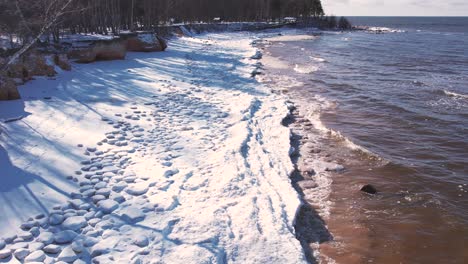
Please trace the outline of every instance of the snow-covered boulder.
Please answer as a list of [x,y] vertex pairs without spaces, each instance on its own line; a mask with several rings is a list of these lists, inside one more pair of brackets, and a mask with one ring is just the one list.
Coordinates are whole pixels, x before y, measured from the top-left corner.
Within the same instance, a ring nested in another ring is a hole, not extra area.
[[74,216],[66,219],[62,224],[62,226],[63,228],[75,231],[79,230],[83,227],[87,225],[87,221],[86,221],[85,217],[81,216]]
[[55,235],[54,239],[56,244],[66,244],[71,242],[75,239],[78,234],[76,232],[69,230],[65,230],[67,231],[62,231],[56,234]]
[[69,246],[65,248],[64,248],[60,254],[57,259],[60,261],[65,261],[63,262],[71,263],[77,259],[78,259],[78,257],[75,252],[72,248],[73,247]]
[[99,60],[121,60],[125,59],[127,49],[126,45],[126,41],[118,38],[113,39],[91,40],[78,41],[72,42],[72,46],[67,54],[69,58],[74,60],[79,63],[88,63],[93,62]]
[[17,60],[12,64],[10,66],[7,71],[9,77],[17,78],[21,79],[25,81],[31,80],[34,76],[53,76],[56,74],[55,67],[54,63],[47,58],[49,58],[47,55],[36,52],[33,51],[25,54]]
[[60,252],[61,251],[61,247],[58,245],[49,245],[43,248],[44,253],[45,252],[51,254],[56,254]]
[[67,55],[65,54],[57,54],[55,55],[54,56],[54,63],[63,70],[68,71],[72,70],[71,69],[71,64],[69,60]]
[[46,256],[42,250],[37,250],[28,255],[25,259],[25,261],[26,263],[31,262],[43,262],[45,260]]
[[17,89],[16,83],[10,78],[4,78],[0,77],[0,101],[5,100],[14,100],[19,99],[21,98],[19,93]]
[[4,250],[0,250],[0,259],[5,259],[10,257],[12,253],[10,249],[2,249]]
[[102,210],[101,211],[107,214],[111,213],[117,209],[119,205],[118,204],[116,201],[109,199],[101,201],[98,203],[98,207]]
[[127,50],[137,52],[157,52],[164,51],[167,47],[166,41],[162,38],[153,33],[141,33],[137,34],[127,34],[122,36],[127,42]]

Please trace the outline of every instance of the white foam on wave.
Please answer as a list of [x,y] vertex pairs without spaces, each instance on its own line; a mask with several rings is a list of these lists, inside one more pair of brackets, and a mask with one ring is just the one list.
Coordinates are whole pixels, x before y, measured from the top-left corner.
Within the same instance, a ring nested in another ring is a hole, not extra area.
[[308,104],[306,118],[312,123],[315,128],[323,133],[329,134],[330,136],[343,142],[346,147],[354,151],[357,151],[369,156],[370,156],[379,160],[384,160],[380,156],[365,148],[353,142],[352,140],[345,136],[340,132],[327,127],[321,120],[321,114],[324,110],[336,108],[336,103],[325,98],[319,95],[315,95],[314,100],[319,103],[315,104]]
[[405,33],[406,31],[404,30],[396,29],[385,27],[367,27],[364,29],[373,33]]
[[468,99],[468,95],[466,94],[461,94],[454,92],[446,90],[443,90],[444,94],[448,96],[457,98]]
[[318,70],[318,66],[314,65],[300,65],[296,64],[294,68],[294,71],[299,72],[297,73],[308,74],[314,72],[316,72]]
[[310,56],[308,57],[314,61],[319,62],[326,62],[326,60],[322,58],[318,57]]
[[277,42],[281,42],[296,41],[311,40],[317,38],[316,36],[315,36],[303,34],[301,35],[287,35],[277,36],[269,38],[267,38],[268,41]]

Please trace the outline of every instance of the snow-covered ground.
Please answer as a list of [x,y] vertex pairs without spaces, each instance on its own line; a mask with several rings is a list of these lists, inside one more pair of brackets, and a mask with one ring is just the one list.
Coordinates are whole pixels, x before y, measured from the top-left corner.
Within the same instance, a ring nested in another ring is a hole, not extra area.
[[175,39],[165,53],[130,53],[125,61],[101,62],[90,64],[74,65],[73,71],[61,73],[54,79],[37,79],[20,88],[23,100],[0,103],[0,120],[19,120],[0,124],[0,256],[15,255],[2,261],[18,262],[17,258],[25,258],[29,261],[84,263],[92,260],[99,263],[305,263],[304,253],[294,233],[294,222],[300,201],[290,182],[289,175],[294,169],[289,157],[289,130],[280,124],[289,113],[283,98],[274,94],[250,76],[257,62],[250,58],[257,51],[249,45],[253,38],[247,33],[225,33]]

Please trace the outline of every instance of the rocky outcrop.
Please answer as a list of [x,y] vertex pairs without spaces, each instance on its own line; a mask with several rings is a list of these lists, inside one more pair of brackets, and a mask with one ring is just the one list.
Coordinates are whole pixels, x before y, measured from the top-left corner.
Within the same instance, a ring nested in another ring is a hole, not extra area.
[[7,71],[7,77],[14,78],[22,79],[24,82],[30,80],[35,76],[54,76],[56,73],[53,61],[50,61],[49,57],[39,53],[35,52],[30,52],[19,59],[10,66]]
[[125,59],[127,48],[126,41],[121,39],[114,39],[110,40],[77,41],[73,43],[72,42],[72,46],[68,52],[68,57],[74,60],[79,63],[88,63],[100,60],[121,60]]
[[54,55],[54,61],[55,65],[56,65],[62,69],[62,70],[69,71],[71,70],[71,65],[69,60],[66,54],[58,54]]
[[166,41],[162,38],[153,33],[140,33],[138,34],[131,34],[121,35],[123,39],[127,41],[127,50],[137,52],[157,52],[164,51],[167,47]]
[[20,99],[20,95],[17,89],[17,87],[15,83],[12,79],[3,77],[0,77],[0,100],[13,100]]

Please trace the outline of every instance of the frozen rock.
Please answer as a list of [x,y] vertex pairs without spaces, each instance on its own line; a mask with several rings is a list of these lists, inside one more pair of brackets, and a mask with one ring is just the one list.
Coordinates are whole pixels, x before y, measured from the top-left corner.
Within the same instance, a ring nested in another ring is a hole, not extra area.
[[74,241],[71,245],[72,249],[76,252],[79,253],[83,252],[84,248],[84,245],[82,240],[78,240]]
[[33,242],[35,243],[30,243],[28,247],[30,251],[34,252],[35,251],[40,250],[45,247],[44,243],[40,242]]
[[54,239],[54,234],[50,232],[42,232],[38,237],[36,240],[36,241],[41,242],[45,245],[49,245],[49,244],[53,243]]
[[20,243],[16,243],[10,246],[10,249],[14,251],[15,250],[22,248],[27,248],[29,244],[30,243],[24,242],[18,242]]
[[28,222],[21,224],[20,228],[23,230],[29,230],[38,223],[34,221],[28,221]]
[[93,211],[89,211],[91,212],[86,213],[84,216],[86,220],[90,220],[91,219],[95,216],[95,212]]
[[17,235],[15,234],[12,235],[4,237],[5,242],[8,243],[12,243],[17,237]]
[[24,248],[20,248],[20,249],[15,250],[14,255],[18,260],[22,260],[26,258],[30,253],[30,251],[29,250]]
[[101,210],[103,212],[107,214],[111,213],[117,209],[119,205],[118,204],[116,201],[110,199],[106,199],[108,200],[105,200],[98,202],[98,206]]
[[68,201],[68,202],[72,208],[77,209],[81,208],[80,207],[84,202],[80,199],[76,199],[72,200]]
[[112,236],[112,237],[107,238],[94,245],[91,249],[91,256],[95,257],[98,256],[111,252],[112,250],[120,241],[119,237]]
[[106,199],[106,197],[102,195],[94,195],[92,198],[92,199],[94,203],[98,203],[98,202]]
[[63,262],[71,263],[78,259],[78,257],[74,251],[71,246],[67,246],[69,247],[65,247],[60,254],[57,259],[60,261],[65,261]]
[[136,184],[138,185],[134,185],[127,188],[126,191],[129,194],[135,196],[139,196],[144,194],[148,191],[148,187],[144,185],[140,184]]
[[46,256],[42,250],[37,250],[33,252],[26,257],[25,260],[26,263],[31,262],[43,262],[46,258]]
[[2,249],[4,250],[0,250],[0,259],[5,259],[10,257],[12,253],[10,249]]
[[168,170],[164,173],[164,177],[168,178],[173,176],[178,173],[179,173],[179,170],[177,169],[173,169],[175,170]]
[[31,227],[30,232],[32,235],[33,236],[35,237],[39,235],[40,231],[39,227],[36,226],[32,228]]
[[87,150],[89,152],[95,152],[97,149],[94,147],[88,147]]
[[136,223],[141,221],[144,220],[145,216],[145,215],[140,209],[133,207],[127,207],[120,212],[120,214],[123,220],[129,223]]
[[60,252],[61,251],[61,247],[58,245],[52,245],[54,244],[46,246],[43,249],[44,252],[51,254],[56,254]]
[[102,195],[106,197],[108,197],[110,195],[111,191],[111,189],[109,188],[102,188],[104,189],[100,189],[94,194],[98,195]]
[[33,238],[33,236],[30,232],[22,231],[18,233],[18,237],[24,240],[29,240]]
[[71,230],[67,230],[57,233],[54,237],[54,239],[57,244],[65,244],[69,243],[75,239],[75,238],[78,234],[75,232]]
[[57,214],[51,214],[49,218],[49,224],[52,225],[58,225],[62,223],[64,219],[63,215]]
[[6,245],[6,242],[2,239],[0,239],[0,250],[4,249]]
[[102,235],[101,237],[105,239],[112,236],[118,236],[119,234],[119,232],[115,230],[105,230]]
[[107,183],[105,182],[100,182],[95,185],[95,189],[100,190],[98,189],[102,189],[106,187],[107,187]]
[[91,247],[98,243],[99,241],[100,240],[94,237],[85,237],[84,240],[84,246],[87,247]]
[[118,183],[113,185],[112,187],[112,191],[119,192],[120,192],[128,186],[128,184],[124,182],[120,182]]
[[375,194],[377,193],[377,189],[372,185],[370,184],[366,184],[368,185],[364,185],[360,190],[363,192],[370,194]]
[[149,242],[148,238],[145,236],[140,236],[136,238],[135,238],[133,243],[138,246],[140,247],[144,247],[148,246]]
[[81,216],[74,216],[67,218],[62,224],[62,228],[63,226],[66,230],[67,229],[75,231],[79,230],[83,227],[87,225],[87,223],[85,217]]

